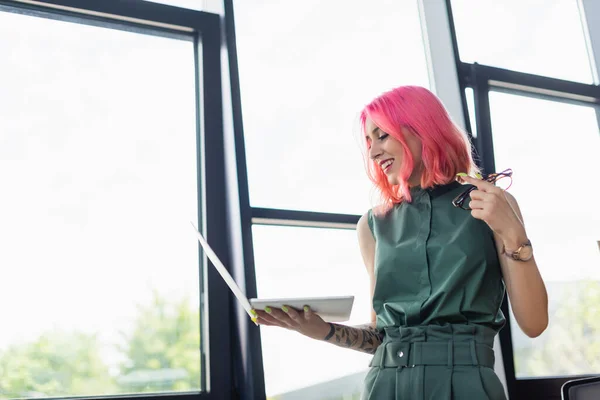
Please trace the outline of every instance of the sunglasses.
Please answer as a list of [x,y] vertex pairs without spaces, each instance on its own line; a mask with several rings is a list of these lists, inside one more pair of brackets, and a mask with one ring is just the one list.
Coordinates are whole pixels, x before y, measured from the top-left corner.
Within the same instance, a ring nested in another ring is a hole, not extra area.
[[[482,179],[493,184],[500,187],[504,190],[508,190],[512,184],[512,176],[513,172],[510,168],[500,172],[496,173],[492,173],[483,177]],[[478,188],[474,186],[471,186],[463,192],[453,199],[452,204],[456,207],[460,208],[464,210],[471,210],[466,203],[470,196],[469,196],[472,191]]]

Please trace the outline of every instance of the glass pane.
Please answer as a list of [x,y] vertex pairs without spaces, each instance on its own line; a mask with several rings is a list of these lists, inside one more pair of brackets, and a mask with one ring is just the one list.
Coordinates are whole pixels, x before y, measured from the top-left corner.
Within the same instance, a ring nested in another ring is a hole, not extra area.
[[514,170],[512,192],[519,202],[530,238],[534,246],[536,259],[548,289],[550,322],[546,332],[536,339],[529,339],[521,332],[513,319],[514,328],[512,332],[517,377],[579,375],[600,373],[600,349],[597,344],[600,333],[600,255],[598,244],[600,237],[600,207],[598,209],[600,164],[600,138],[596,110],[589,106],[569,104],[503,93],[491,92],[490,100],[497,171],[509,167]]
[[150,2],[163,4],[168,5],[184,8],[196,10],[201,11],[208,11],[205,6],[205,1],[199,0],[143,0]]
[[[260,298],[354,295],[355,299],[350,320],[343,323],[350,325],[369,324],[371,305],[369,290],[369,279],[361,258],[355,230],[348,230],[263,226],[253,226],[253,235],[258,291]],[[312,340],[297,333],[274,327],[261,327],[262,345],[267,397],[286,395],[316,400],[338,398],[358,395],[372,355],[337,347],[331,344]]]
[[451,2],[461,61],[472,62],[530,73],[574,81],[589,83],[593,81],[582,23],[576,0],[507,0],[503,1],[489,0],[453,0]]
[[359,142],[358,114],[364,105],[382,92],[403,84],[428,85],[427,69],[416,1],[324,1],[310,0],[298,2],[235,1],[236,30],[251,206],[359,214],[371,207],[371,184],[366,175]]
[[472,136],[475,138],[477,137],[477,131],[476,120],[475,107],[474,92],[472,88],[465,88],[465,92],[470,123]]
[[4,193],[0,198],[0,302],[3,306],[0,334],[0,398],[84,396],[200,389],[199,264],[197,243],[190,233],[189,221],[197,219],[197,184],[194,73],[194,51],[192,42],[0,12],[0,52],[5,55],[0,66],[0,184]]

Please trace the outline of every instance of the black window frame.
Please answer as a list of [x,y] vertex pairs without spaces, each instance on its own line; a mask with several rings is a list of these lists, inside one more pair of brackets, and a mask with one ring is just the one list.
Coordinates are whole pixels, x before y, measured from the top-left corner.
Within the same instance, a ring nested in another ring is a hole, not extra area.
[[[38,0],[30,2],[23,2],[16,0],[0,0],[0,12],[14,12],[36,17],[56,19],[65,21],[168,37],[178,37],[187,36],[194,45],[193,57],[195,78],[196,135],[198,187],[198,225],[217,254],[227,266],[229,259],[228,230],[223,222],[227,219],[224,157],[221,52],[221,17],[215,14],[140,0]],[[216,271],[202,257],[198,266],[199,270],[200,307],[202,342],[200,349],[202,366],[201,392],[143,393],[124,395],[72,396],[81,399],[123,399],[206,400],[232,398],[235,391],[231,352],[232,346],[232,323],[229,312],[223,318],[223,310],[229,310],[231,306],[228,288]]]
[[[247,298],[257,297],[256,275],[252,229],[253,225],[270,225],[321,228],[346,229],[355,229],[360,215],[256,207],[252,207],[250,202],[242,112],[242,106],[236,38],[233,0],[224,0],[224,10],[225,38],[228,54],[233,125],[232,130],[234,151],[236,155],[236,165],[239,201],[237,205],[240,214],[236,216],[241,222],[242,244],[239,256],[244,261],[238,272],[239,276],[245,284]],[[266,396],[260,330],[245,323],[246,317],[242,315],[236,322],[239,329],[239,345],[246,356],[238,366],[241,370],[243,399],[265,400]]]
[[[474,63],[465,63],[460,60],[458,43],[452,11],[451,0],[445,0],[447,9],[454,55],[458,77],[465,122],[468,131],[472,132],[468,111],[465,88],[473,89],[476,127],[477,137],[471,137],[476,152],[475,157],[484,172],[494,172],[495,168],[491,114],[489,99],[489,91],[500,91],[512,94],[541,98],[561,102],[595,105],[597,119],[600,127],[600,85],[575,82],[528,73]],[[559,376],[536,378],[516,378],[510,319],[507,317],[507,324],[499,333],[508,393],[510,399],[530,399],[557,400],[561,399],[561,388],[564,383],[573,379],[584,378],[593,375]],[[502,307],[503,313],[508,317],[511,312],[509,308],[507,295],[505,295]]]

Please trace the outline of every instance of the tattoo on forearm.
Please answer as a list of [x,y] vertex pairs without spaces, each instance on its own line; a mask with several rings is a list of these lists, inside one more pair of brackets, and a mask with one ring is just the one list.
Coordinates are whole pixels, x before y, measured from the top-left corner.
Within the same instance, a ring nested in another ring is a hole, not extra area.
[[376,350],[383,340],[383,332],[381,332],[369,325],[353,327],[335,324],[331,324],[335,327],[335,335],[327,341],[341,347],[348,348],[371,354],[374,354]]

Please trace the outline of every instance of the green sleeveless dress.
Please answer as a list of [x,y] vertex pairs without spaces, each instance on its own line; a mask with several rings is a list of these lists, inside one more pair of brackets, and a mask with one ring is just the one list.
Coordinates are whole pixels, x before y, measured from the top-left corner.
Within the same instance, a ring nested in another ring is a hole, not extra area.
[[470,212],[453,206],[451,201],[467,187],[455,182],[429,189],[416,188],[411,190],[413,201],[398,204],[384,216],[379,217],[368,211],[368,223],[376,241],[375,260],[375,286],[373,298],[373,307],[377,315],[377,328],[385,332],[384,340],[375,353],[365,380],[362,399],[455,400],[506,399],[503,387],[493,369],[494,362],[493,343],[495,336],[505,323],[505,318],[500,308],[505,290],[492,230],[483,221],[473,218]]

